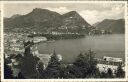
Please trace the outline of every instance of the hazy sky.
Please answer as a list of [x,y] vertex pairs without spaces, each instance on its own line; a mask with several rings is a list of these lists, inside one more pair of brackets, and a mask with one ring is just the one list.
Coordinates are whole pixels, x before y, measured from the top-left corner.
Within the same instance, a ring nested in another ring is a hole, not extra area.
[[101,3],[9,3],[7,4],[8,3],[4,4],[4,16],[6,17],[10,17],[15,14],[22,14],[22,15],[26,14],[30,12],[35,8],[49,9],[49,10],[58,12],[58,13],[62,14],[66,13],[70,11],[77,11],[88,23],[93,24],[99,21],[102,21],[104,19],[117,19],[124,18],[124,4],[122,3],[103,3],[105,4]]

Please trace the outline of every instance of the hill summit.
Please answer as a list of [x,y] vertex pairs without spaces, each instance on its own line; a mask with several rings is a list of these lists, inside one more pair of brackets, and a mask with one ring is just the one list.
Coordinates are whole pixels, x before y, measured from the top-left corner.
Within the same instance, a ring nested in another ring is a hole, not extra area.
[[104,19],[103,21],[99,22],[97,23],[99,24],[94,24],[97,29],[102,30],[107,30],[112,32],[113,33],[118,33],[118,34],[126,32],[125,31],[125,20],[123,19],[116,19],[118,20],[110,19]]

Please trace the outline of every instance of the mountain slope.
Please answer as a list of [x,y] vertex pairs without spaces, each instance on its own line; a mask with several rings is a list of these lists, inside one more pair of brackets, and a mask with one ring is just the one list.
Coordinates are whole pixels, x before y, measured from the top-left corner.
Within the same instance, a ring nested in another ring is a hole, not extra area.
[[5,28],[13,28],[11,29],[16,28],[27,28],[38,29],[39,32],[42,28],[43,29],[55,26],[59,26],[61,18],[60,19],[61,15],[55,12],[43,9],[41,9],[35,8],[37,9],[33,9],[33,11],[25,15],[20,16],[16,18],[11,19],[13,18],[4,19],[6,20],[4,22]]
[[[65,14],[63,14],[63,19],[64,17],[63,23],[67,23],[77,25],[81,25],[83,28],[84,27],[92,26],[86,22],[76,11],[72,11],[70,12],[69,12]],[[87,26],[82,26],[83,25],[85,25]]]
[[104,30],[111,31],[113,33],[124,33],[125,29],[125,23],[124,19],[112,20],[114,19],[106,19],[96,25],[95,27],[100,30]]
[[88,29],[92,27],[91,26],[90,24],[85,21],[87,20],[84,20],[76,11],[73,11],[69,12],[65,14],[62,15],[63,18],[62,23],[62,27],[66,27],[68,31],[69,29],[71,33],[72,32],[82,33],[85,34],[83,33],[88,33],[90,29]]

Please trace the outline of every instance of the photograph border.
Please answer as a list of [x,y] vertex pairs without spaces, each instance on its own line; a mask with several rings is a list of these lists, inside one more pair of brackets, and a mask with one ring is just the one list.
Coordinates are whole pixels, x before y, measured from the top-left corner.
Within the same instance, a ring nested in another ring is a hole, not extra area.
[[[127,1],[2,1],[0,2],[1,4],[1,8],[0,6],[1,10],[1,81],[11,82],[15,81],[15,82],[19,81],[17,82],[22,81],[31,81],[29,82],[34,81],[49,82],[54,81],[52,82],[56,81],[57,82],[64,81],[62,82],[67,81],[65,82],[70,81],[76,82],[75,81],[79,82],[84,81],[107,81],[105,80],[110,81],[127,81],[128,75],[128,58],[127,60],[128,55],[128,51],[127,49],[128,45],[127,41],[128,43],[128,32],[127,27],[128,29],[127,24],[127,20],[128,22],[127,15],[128,15],[127,12],[128,8],[127,10],[128,5],[127,7]],[[124,16],[125,20],[125,78],[121,79],[116,78],[108,79],[97,78],[93,78],[85,79],[87,78],[83,79],[4,79],[4,58],[3,60],[4,56],[3,57],[4,53],[4,33],[3,35],[4,31],[3,29],[4,27],[3,22],[4,12],[3,7],[4,9],[4,4],[5,4],[7,3],[9,4],[14,3],[29,3],[27,4],[36,3],[41,3],[39,4],[44,3],[124,3],[125,5],[125,18]]]

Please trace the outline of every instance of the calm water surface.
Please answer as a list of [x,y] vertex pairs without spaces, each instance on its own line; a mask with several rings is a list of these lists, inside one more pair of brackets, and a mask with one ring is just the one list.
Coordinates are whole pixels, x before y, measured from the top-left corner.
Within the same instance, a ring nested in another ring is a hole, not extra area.
[[55,49],[57,54],[61,54],[63,58],[64,62],[73,62],[74,60],[80,52],[83,52],[88,50],[91,49],[96,52],[96,57],[101,58],[104,56],[106,56],[119,57],[124,59],[125,55],[125,38],[124,34],[114,34],[112,35],[108,35],[92,36],[87,36],[83,38],[79,39],[74,39],[58,40],[54,41],[56,42],[46,43],[41,42],[43,43],[41,43],[37,46],[39,51],[39,53],[44,54],[53,53],[54,49]]

